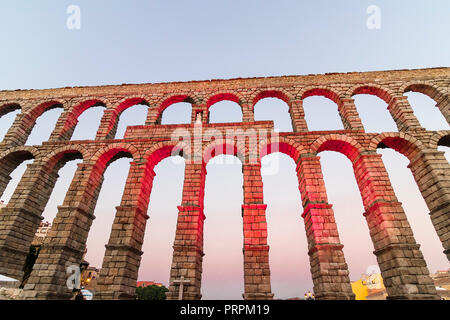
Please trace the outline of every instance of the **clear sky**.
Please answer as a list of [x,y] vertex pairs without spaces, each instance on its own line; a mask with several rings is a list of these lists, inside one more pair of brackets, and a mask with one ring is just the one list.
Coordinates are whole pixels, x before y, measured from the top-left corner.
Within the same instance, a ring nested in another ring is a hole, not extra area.
[[[0,31],[2,46],[0,53],[0,90],[112,84],[181,81],[239,77],[420,68],[450,66],[450,44],[448,40],[450,1],[375,1],[324,1],[255,1],[130,1],[125,5],[123,1],[17,1],[3,0],[0,4]],[[241,164],[236,161],[232,164],[209,163],[207,169],[205,212],[205,250],[202,293],[205,298],[241,298],[243,287],[241,205],[242,201],[242,181]],[[272,288],[276,298],[300,296],[312,287],[299,191],[293,160],[280,154],[280,172],[276,175],[263,177],[269,236]],[[376,263],[359,193],[349,160],[339,153],[323,152],[320,156],[329,199],[333,206],[352,280],[356,280],[371,265]],[[181,201],[184,166],[165,159],[155,169],[157,174],[150,200],[149,215],[139,279],[159,281],[168,284],[178,205]],[[380,150],[398,198],[402,203],[431,272],[450,267],[428,216],[428,210],[407,165],[409,160],[392,150]],[[88,261],[100,268],[115,212],[114,207],[119,204],[129,166],[129,159],[121,159],[111,164],[105,174],[105,180],[95,212],[96,217],[88,241]],[[354,99],[367,132],[397,131],[384,102],[376,97],[361,95]],[[335,104],[323,98],[312,97],[305,100],[304,107],[310,130],[329,130],[342,128]],[[450,129],[432,100],[418,93],[408,93],[408,98],[421,124],[428,129]],[[257,120],[273,120],[280,131],[292,131],[286,104],[275,99],[265,99],[259,102],[255,111]],[[44,214],[46,221],[53,219],[76,169],[74,160],[59,171],[60,176]],[[81,115],[73,139],[93,139],[103,111],[93,107]],[[48,138],[61,111],[55,108],[41,116],[26,144],[39,144]],[[215,122],[242,121],[241,109],[233,102],[222,102],[212,107],[211,120]],[[190,105],[181,103],[172,106],[163,114],[163,123],[190,122]],[[135,106],[122,114],[118,136],[122,136],[126,125],[142,124],[147,110],[145,106]],[[81,10],[81,29],[69,30],[66,26],[68,5],[77,5]],[[377,5],[381,11],[380,29],[367,29],[367,7]],[[13,178],[2,198],[7,202],[25,168],[25,163],[12,174]],[[13,121],[16,113],[10,113],[0,119],[0,140]]]

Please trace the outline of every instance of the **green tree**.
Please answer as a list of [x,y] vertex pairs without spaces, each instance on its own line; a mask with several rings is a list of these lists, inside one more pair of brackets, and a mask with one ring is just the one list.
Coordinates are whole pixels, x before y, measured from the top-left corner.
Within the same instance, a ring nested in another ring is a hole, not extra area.
[[136,296],[137,300],[165,300],[166,298],[166,294],[165,294],[168,290],[165,286],[161,286],[151,285],[150,286],[142,287],[137,287],[136,290]]

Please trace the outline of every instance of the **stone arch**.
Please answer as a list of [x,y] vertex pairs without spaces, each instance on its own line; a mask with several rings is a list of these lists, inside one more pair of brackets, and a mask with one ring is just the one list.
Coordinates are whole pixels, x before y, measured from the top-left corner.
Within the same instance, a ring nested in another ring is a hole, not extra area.
[[219,92],[221,93],[216,93],[210,97],[208,99],[206,104],[208,109],[213,105],[216,103],[223,101],[231,101],[236,103],[240,105],[242,109],[242,104],[241,100],[242,100],[237,94],[229,92]]
[[[36,161],[31,165],[33,168],[28,176],[26,172],[19,183],[8,205],[15,207],[19,204],[24,206],[34,213],[36,216],[40,216],[44,210],[48,200],[52,192],[58,177],[58,171],[69,161],[77,159],[83,159],[82,148],[75,146],[64,146],[42,157],[38,156],[36,157]],[[34,192],[34,190],[39,190],[39,193]]]
[[273,139],[270,138],[266,140],[260,141],[259,154],[261,160],[265,156],[276,152],[280,152],[290,157],[297,164],[301,155],[307,152],[303,146],[299,143],[294,140],[281,136],[281,137],[274,139],[276,141],[272,141]]
[[375,84],[359,84],[354,86],[348,90],[345,96],[349,98],[353,97],[354,95],[361,94],[365,94],[374,95],[378,97],[384,101],[388,104],[390,103],[395,95],[395,91],[394,93],[391,89]]
[[307,87],[302,90],[298,95],[301,100],[303,100],[309,97],[314,96],[322,96],[329,99],[338,105],[338,106],[342,104],[342,102],[339,93],[334,90],[333,88],[325,87]]
[[43,115],[49,110],[58,109],[64,110],[64,103],[57,100],[50,100],[52,101],[47,101],[38,105],[29,111],[24,113],[24,117],[22,121],[26,126],[27,138],[31,135],[36,124],[37,119]]
[[408,166],[413,176],[425,202],[430,212],[430,217],[437,234],[441,241],[448,259],[450,259],[449,250],[449,235],[448,208],[450,203],[450,199],[448,191],[448,173],[450,169],[449,164],[443,152],[437,150],[438,144],[443,143],[449,145],[450,136],[447,131],[440,131],[431,137],[427,144],[413,137],[402,132],[397,134],[389,133],[384,133],[372,139],[370,143],[370,149],[375,150],[378,148],[391,148],[408,158],[410,162]]
[[135,161],[140,158],[138,149],[131,144],[125,143],[114,143],[106,145],[108,146],[100,149],[88,160],[88,162],[97,166],[106,168],[110,163],[122,157],[127,157],[131,158]]
[[116,112],[118,117],[120,117],[120,114],[127,109],[131,107],[136,105],[141,104],[148,106],[150,106],[150,103],[148,98],[142,95],[143,96],[129,97],[125,98],[120,101],[116,106],[112,108]]
[[35,159],[39,151],[33,147],[25,146],[19,146],[5,151],[0,154],[0,196],[2,195],[11,179],[10,175],[19,165],[25,161]]
[[167,108],[176,103],[184,102],[189,103],[193,105],[195,104],[195,98],[189,95],[185,94],[176,94],[178,95],[173,95],[169,97],[164,99],[159,105],[157,109],[156,118],[157,123],[160,123],[162,118],[163,113]]
[[210,121],[210,112],[211,112],[210,108],[217,103],[224,101],[230,101],[236,103],[239,107],[243,119],[244,115],[245,109],[244,111],[245,106],[243,106],[242,100],[237,94],[229,92],[218,92],[220,93],[216,93],[210,97],[208,99],[206,103],[206,108],[208,113],[207,120],[209,123]]
[[274,98],[278,99],[282,101],[287,104],[288,110],[288,114],[292,128],[285,131],[290,131],[299,130],[296,125],[299,111],[297,106],[292,106],[295,102],[291,93],[286,90],[278,88],[272,89],[273,88],[268,88],[259,91],[253,95],[251,104],[248,108],[248,113],[251,115],[247,116],[245,115],[246,111],[244,109],[244,122],[250,121],[254,121],[255,107],[257,103],[263,99],[268,98]]
[[446,90],[435,86],[434,84],[423,81],[412,81],[405,84],[401,86],[399,90],[399,94],[403,95],[404,93],[411,92],[418,92],[426,95],[438,103],[442,99],[448,98],[448,94]]
[[[69,161],[78,158],[82,158],[81,153],[75,148],[68,150],[58,150],[43,158],[28,165],[26,170],[7,205],[2,210],[2,220],[6,222],[5,224],[0,226],[2,237],[8,241],[13,241],[16,243],[15,250],[13,254],[14,260],[9,265],[9,274],[13,275],[16,279],[22,279],[23,273],[23,268],[30,245],[42,219],[42,214],[46,206],[58,178],[58,170]],[[5,229],[14,231],[6,234]]]
[[278,89],[270,89],[260,90],[257,94],[256,93],[252,99],[252,108],[254,109],[255,105],[261,100],[267,98],[277,98],[285,102],[289,107],[290,109],[292,98],[292,97],[290,93],[282,89],[276,88]]
[[[364,151],[357,142],[352,139],[348,140],[344,137],[338,137],[330,134],[328,139],[318,138],[311,147],[312,151],[318,152],[327,150],[340,152],[347,156],[352,162],[353,170],[365,210],[364,216],[367,222],[371,239],[375,249],[374,253],[377,259],[389,298],[394,298],[409,294],[411,285],[417,286],[416,291],[431,295],[435,294],[431,279],[425,279],[423,289],[413,281],[410,285],[409,281],[400,281],[404,275],[401,270],[404,262],[399,262],[405,255],[403,251],[397,249],[400,243],[409,249],[413,258],[408,263],[416,266],[425,264],[421,253],[415,240],[402,206],[395,194],[380,155],[373,152]],[[429,271],[417,271],[412,268],[410,274],[416,276],[422,274],[427,275]],[[407,235],[399,239],[397,234]],[[416,263],[416,257],[420,257]]]
[[[365,94],[375,96],[384,101],[387,105],[387,109],[392,119],[396,124],[398,131],[420,128],[420,125],[415,116],[406,98],[398,94],[393,90],[391,88],[375,84],[359,84],[350,88],[347,92],[345,96],[348,99],[353,99],[354,96],[360,94]],[[378,132],[380,131],[377,123],[376,130],[372,129],[373,131]],[[358,112],[358,105],[355,106],[355,111]],[[389,129],[383,131],[396,131],[389,128]],[[367,131],[367,124],[364,126]]]
[[119,143],[115,143],[100,149],[89,159],[87,159],[82,163],[90,168],[87,172],[87,174],[81,178],[86,181],[86,186],[83,190],[82,200],[74,199],[70,196],[66,196],[64,203],[70,203],[79,202],[79,205],[86,209],[86,212],[93,212],[103,183],[104,174],[109,165],[116,160],[123,158],[139,159],[138,150],[130,144]]
[[247,158],[248,153],[244,145],[238,145],[235,141],[231,141],[227,139],[219,139],[210,142],[204,145],[202,155],[202,160],[205,165],[207,165],[211,159],[219,155],[233,155],[237,157],[243,164]]
[[144,96],[139,96],[137,97],[128,97],[123,99],[115,106],[109,106],[105,112],[102,118],[99,130],[98,130],[96,138],[97,139],[101,138],[114,139],[120,120],[122,113],[126,110],[136,105],[144,105],[150,107],[149,100]]
[[67,121],[73,121],[77,119],[83,112],[92,107],[102,106],[103,107],[107,108],[107,107],[106,103],[99,99],[93,98],[81,102],[72,107],[69,114],[67,118]]
[[15,146],[17,147],[10,148],[0,153],[0,162],[4,159],[10,156],[16,156],[14,155],[20,156],[27,155],[31,158],[25,160],[34,159],[39,156],[39,150],[36,148],[32,146]]
[[64,106],[63,103],[57,100],[51,100],[39,104],[35,107],[30,110],[31,111],[26,112],[26,114],[31,116],[33,119],[37,119],[40,116],[45,112],[52,109],[57,108],[62,108],[63,110]]
[[0,105],[0,118],[7,114],[16,110],[22,110],[21,104],[12,102],[13,103],[5,103]]
[[400,94],[403,95],[407,92],[416,92],[421,93],[427,96],[432,99],[436,102],[437,106],[446,120],[450,125],[450,97],[448,93],[445,89],[437,87],[431,83],[424,81],[415,81],[407,83],[400,88]]
[[148,167],[152,169],[161,161],[168,157],[173,156],[179,155],[186,159],[189,157],[190,151],[190,146],[181,141],[180,142],[171,141],[167,142],[160,142],[154,145],[148,150],[147,150],[143,156],[144,161],[146,161]]
[[391,148],[407,157],[410,160],[414,159],[425,147],[421,141],[403,132],[397,133],[384,133],[377,136],[372,139],[369,144],[369,150],[375,152],[379,148]]
[[[308,246],[308,254],[310,262],[312,279],[314,286],[314,291],[318,299],[353,299],[347,265],[342,250],[335,222],[332,206],[328,202],[327,196],[323,179],[319,157],[314,155],[301,144],[294,139],[281,136],[274,144],[278,144],[278,148],[275,148],[275,152],[281,152],[293,159],[296,165],[295,172],[298,182],[297,186],[300,194],[300,201],[304,211],[301,216],[303,218]],[[341,274],[338,281],[339,290],[335,289],[328,282],[328,274]],[[271,145],[266,152],[268,154],[273,152]],[[322,224],[323,220],[328,222],[326,227]],[[265,141],[261,145],[268,145]],[[261,157],[266,156],[262,152]]]
[[438,146],[441,146],[450,147],[450,132],[448,131],[440,131],[438,132],[430,138],[430,148],[436,150]]
[[10,144],[17,145],[21,145],[25,144],[35,125],[37,119],[44,113],[49,110],[56,108],[64,108],[63,103],[57,100],[50,100],[41,103],[25,112],[21,113],[5,136],[5,141]]
[[[122,157],[131,157],[131,153],[135,151],[133,147],[122,143],[118,143],[99,150],[89,159],[84,159],[85,161],[79,165],[62,205],[58,207],[57,215],[41,249],[41,254],[37,259],[29,280],[25,289],[34,290],[39,294],[44,290],[32,281],[39,278],[41,271],[52,264],[51,275],[58,274],[69,265],[77,264],[81,262],[87,238],[92,222],[96,218],[93,214],[103,182],[103,175],[108,165],[113,161]],[[60,296],[69,298],[70,294],[66,287],[64,278],[56,277],[52,284],[55,290],[49,289],[54,296],[56,291]],[[52,164],[63,156],[67,159],[68,155],[73,159],[76,155],[81,156],[80,150],[72,149],[69,144],[69,149],[55,154],[48,157],[48,163]],[[64,246],[53,246],[52,243],[64,243]],[[60,232],[64,229],[68,232]],[[54,257],[59,257],[56,261]]]
[[329,134],[320,137],[313,142],[310,147],[310,153],[317,155],[319,153],[323,151],[334,151],[339,152],[343,154],[353,162],[362,154],[364,153],[364,150],[360,143],[353,138],[345,135],[337,134]]
[[99,106],[103,107],[107,109],[107,105],[99,99],[91,98],[78,103],[71,107],[67,110],[63,120],[58,122],[57,127],[58,132],[57,137],[53,137],[54,139],[59,140],[70,140],[77,124],[79,116],[84,112],[90,108]]
[[[354,124],[351,117],[353,110],[343,110],[345,109],[349,109],[350,106],[347,103],[347,108],[344,107],[344,103],[340,95],[335,89],[328,87],[324,87],[310,86],[312,87],[307,87],[301,90],[298,95],[301,105],[301,106],[304,113],[304,100],[310,97],[317,96],[323,97],[332,101],[336,106],[336,111],[338,112],[343,128],[353,129]],[[321,127],[319,130],[323,130]],[[335,129],[340,129],[339,127]],[[353,103],[351,106],[353,107]]]
[[[82,160],[88,159],[90,155],[83,145],[78,145],[72,144],[74,145],[65,145],[47,154],[40,153],[36,160],[44,165],[48,168],[53,168],[58,165],[60,166],[57,171],[64,166],[66,162],[77,159],[84,159]],[[60,161],[63,160],[63,162]]]
[[[156,165],[164,159],[174,154],[174,150],[179,146],[175,141],[165,141],[154,144],[135,160],[131,165],[120,206],[116,207],[117,210],[115,218],[103,261],[101,272],[98,284],[97,298],[104,299],[113,299],[134,298],[141,258],[145,231],[148,217],[147,212],[155,174],[153,170]],[[116,289],[112,290],[110,286],[111,274],[115,274],[114,279],[115,283],[121,284],[120,289]],[[114,232],[120,228],[123,232]]]

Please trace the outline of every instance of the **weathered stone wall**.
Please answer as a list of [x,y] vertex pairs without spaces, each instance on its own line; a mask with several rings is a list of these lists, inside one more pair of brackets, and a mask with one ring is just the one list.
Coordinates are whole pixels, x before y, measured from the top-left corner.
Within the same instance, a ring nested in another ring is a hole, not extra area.
[[[450,68],[431,69],[202,81],[191,82],[72,88],[0,92],[0,116],[16,109],[22,109],[0,145],[0,193],[6,188],[12,171],[24,160],[33,159],[7,205],[0,212],[0,273],[20,279],[28,250],[58,176],[58,171],[69,160],[82,159],[65,199],[58,212],[22,295],[25,299],[69,298],[71,293],[66,286],[66,267],[81,262],[105,170],[112,161],[125,156],[133,159],[121,203],[117,210],[99,279],[97,299],[133,299],[142,251],[150,195],[155,174],[153,168],[161,160],[174,154],[182,155],[186,162],[182,201],[179,210],[168,299],[177,299],[180,276],[186,279],[184,299],[200,299],[203,250],[203,206],[206,165],[217,154],[234,154],[242,160],[244,177],[243,230],[245,299],[271,299],[269,252],[260,160],[264,155],[278,151],[289,155],[296,163],[315,294],[318,299],[353,299],[348,271],[331,206],[328,201],[322,175],[318,154],[326,150],[342,152],[352,163],[365,208],[365,215],[388,294],[391,299],[438,299],[420,249],[414,238],[401,204],[397,200],[377,148],[392,148],[409,158],[412,172],[430,211],[430,217],[441,240],[446,254],[450,258],[450,195],[449,164],[436,146],[450,144],[450,131],[426,131],[420,125],[403,93],[410,91],[421,92],[433,98],[445,118],[450,122]],[[362,93],[376,95],[385,101],[399,131],[388,133],[365,133],[352,97]],[[304,116],[303,99],[313,95],[325,96],[336,103],[345,129],[334,131],[309,131]],[[260,100],[268,97],[279,98],[288,104],[294,131],[275,135],[272,121],[254,121],[254,106]],[[24,146],[37,118],[50,108],[64,108],[49,141],[37,146]],[[80,114],[92,106],[104,106],[106,110],[94,140],[70,141]],[[209,107],[222,100],[234,101],[242,107],[243,123],[209,124]],[[120,114],[137,103],[149,106],[145,125],[128,127],[123,139],[114,139]],[[161,115],[171,104],[184,101],[192,104],[192,125],[160,125]],[[234,137],[220,140],[232,129]],[[183,133],[189,135],[189,139],[178,142]]]

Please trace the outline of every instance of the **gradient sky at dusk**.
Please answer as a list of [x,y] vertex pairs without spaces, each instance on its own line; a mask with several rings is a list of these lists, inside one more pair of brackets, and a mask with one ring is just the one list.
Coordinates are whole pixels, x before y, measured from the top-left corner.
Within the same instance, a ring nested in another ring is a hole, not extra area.
[[[0,90],[49,88],[71,86],[180,81],[240,77],[417,68],[450,66],[450,44],[448,40],[450,1],[437,1],[286,1],[134,1],[125,5],[123,1],[5,1],[0,2],[0,32],[2,43],[0,54]],[[240,299],[243,291],[242,224],[242,174],[240,161],[234,158],[233,164],[208,163],[205,202],[205,239],[202,292],[205,299]],[[272,289],[277,299],[299,296],[312,288],[300,197],[293,159],[283,154],[265,156],[270,159],[279,156],[279,174],[263,177],[268,224]],[[376,263],[367,225],[362,214],[364,210],[350,161],[340,153],[322,151],[320,155],[329,201],[333,206],[352,281],[356,280],[371,265]],[[160,281],[168,285],[173,243],[184,174],[184,164],[175,164],[170,158],[162,161],[155,168],[156,175],[150,200],[149,215],[139,279]],[[450,267],[429,218],[428,210],[409,169],[407,158],[392,150],[380,150],[397,196],[402,203],[431,272]],[[107,171],[95,212],[95,219],[89,236],[87,260],[100,268],[117,205],[119,205],[129,166],[130,159],[120,159],[111,164]],[[398,131],[383,101],[375,96],[357,95],[355,101],[366,132]],[[303,102],[309,130],[343,129],[335,104],[323,97],[310,97]],[[408,93],[408,98],[420,123],[427,129],[450,129],[433,100],[419,93]],[[255,110],[256,120],[274,120],[279,131],[292,131],[287,105],[281,101],[269,98],[259,102]],[[79,161],[71,161],[59,171],[60,176],[44,213],[45,219],[51,221],[56,214],[56,206],[62,203]],[[87,110],[81,116],[72,140],[94,138],[104,109],[98,107]],[[61,110],[54,109],[39,118],[27,144],[38,144],[48,139]],[[212,107],[211,122],[242,121],[242,115],[238,104],[221,101]],[[121,138],[127,125],[143,124],[147,110],[146,106],[136,106],[123,112],[117,136]],[[164,111],[163,123],[185,123],[190,121],[190,104],[178,103]],[[81,30],[66,29],[66,9],[71,3],[81,7]],[[381,8],[381,30],[368,30],[366,8],[373,3]],[[13,179],[1,199],[8,201],[26,167],[24,163],[12,173]],[[0,117],[0,140],[16,117],[16,112]],[[446,148],[441,148],[449,160],[450,154]]]

